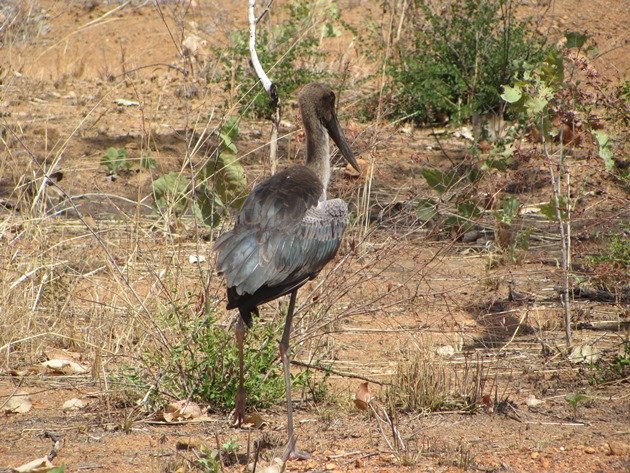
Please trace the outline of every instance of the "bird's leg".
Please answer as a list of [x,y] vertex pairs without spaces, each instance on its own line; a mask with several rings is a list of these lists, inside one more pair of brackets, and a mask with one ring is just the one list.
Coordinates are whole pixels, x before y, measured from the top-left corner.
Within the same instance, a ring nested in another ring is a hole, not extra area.
[[239,381],[236,399],[233,423],[234,426],[240,427],[244,420],[245,416],[245,400],[244,377],[244,341],[246,330],[244,322],[241,316],[239,315],[235,330],[236,343],[238,348],[239,366]]
[[291,389],[291,382],[289,352],[289,340],[291,329],[293,315],[296,301],[297,289],[291,292],[289,305],[283,333],[279,346],[284,372],[287,407],[288,437],[288,441],[282,458],[285,462],[288,459],[307,459],[311,457],[308,453],[300,451],[296,448],[296,438],[293,425],[293,415]]

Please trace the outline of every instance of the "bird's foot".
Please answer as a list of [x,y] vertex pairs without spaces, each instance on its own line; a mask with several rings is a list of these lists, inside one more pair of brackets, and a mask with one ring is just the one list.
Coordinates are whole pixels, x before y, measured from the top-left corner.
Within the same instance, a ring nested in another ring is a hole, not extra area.
[[283,461],[292,460],[307,460],[311,458],[311,455],[307,452],[296,449],[296,438],[290,438],[288,443],[286,446],[282,457]]
[[236,405],[234,410],[232,414],[232,419],[231,423],[232,427],[240,428],[245,420],[245,402],[244,395],[240,395],[240,393],[237,393],[236,401]]
[[294,448],[290,453],[289,451],[288,460],[308,460],[311,458],[311,454],[307,452],[299,450]]

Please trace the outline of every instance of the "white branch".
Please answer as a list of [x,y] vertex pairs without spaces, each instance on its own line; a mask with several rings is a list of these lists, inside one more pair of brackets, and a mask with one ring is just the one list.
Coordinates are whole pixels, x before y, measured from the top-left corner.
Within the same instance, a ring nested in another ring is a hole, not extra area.
[[251,60],[255,70],[266,92],[271,95],[272,82],[268,77],[261,65],[256,50],[256,29],[257,19],[255,13],[255,6],[256,0],[248,0],[248,18],[250,34],[249,39],[249,47]]

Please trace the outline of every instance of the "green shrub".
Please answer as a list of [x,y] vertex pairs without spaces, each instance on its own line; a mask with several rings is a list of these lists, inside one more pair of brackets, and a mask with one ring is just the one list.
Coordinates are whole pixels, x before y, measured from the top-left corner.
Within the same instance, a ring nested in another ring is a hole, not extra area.
[[[194,319],[187,320],[187,308],[173,306],[168,309],[164,308],[161,317],[162,333],[170,343],[151,346],[145,350],[138,365],[126,366],[123,373],[128,385],[134,386],[137,392],[147,391],[148,386],[139,386],[139,379],[154,385],[152,400],[157,405],[173,399],[188,399],[208,405],[214,411],[229,411],[234,405],[238,383],[238,354],[233,331],[221,326],[210,316],[204,323]],[[281,327],[271,324],[261,324],[249,333],[245,340],[244,356],[245,368],[245,386],[248,406],[262,408],[272,405],[284,397],[284,381],[282,367],[279,362],[277,340]],[[295,380],[300,384],[300,377]]]
[[434,121],[438,115],[445,114],[459,121],[469,119],[475,113],[481,114],[492,111],[499,112],[501,107],[500,86],[518,76],[523,62],[539,62],[544,55],[545,49],[544,41],[536,36],[530,29],[528,20],[516,19],[514,12],[518,2],[507,0],[479,0],[450,1],[438,11],[433,9],[427,0],[417,0],[410,12],[406,35],[400,42],[388,65],[388,70],[392,79],[389,90],[396,116],[413,116],[413,120],[419,122]]

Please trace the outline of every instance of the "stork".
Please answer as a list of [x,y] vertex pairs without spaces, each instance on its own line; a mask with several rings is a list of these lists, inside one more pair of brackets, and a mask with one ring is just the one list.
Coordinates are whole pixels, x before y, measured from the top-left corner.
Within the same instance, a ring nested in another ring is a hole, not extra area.
[[238,308],[240,315],[236,328],[236,339],[239,355],[239,381],[235,410],[235,423],[240,426],[245,416],[245,407],[243,345],[246,327],[252,328],[253,315],[259,315],[258,306],[288,294],[290,298],[282,337],[279,346],[284,372],[287,407],[288,441],[283,458],[308,458],[308,454],[297,450],[293,422],[289,353],[289,340],[298,289],[316,276],[337,253],[347,222],[348,211],[346,203],[340,199],[327,200],[326,191],[331,175],[329,136],[333,139],[345,159],[359,172],[359,166],[341,129],[335,110],[335,94],[326,84],[312,83],[303,87],[298,100],[306,135],[306,164],[293,166],[266,179],[255,187],[242,206],[233,229],[220,236],[215,245],[218,272],[226,277],[228,309]]

